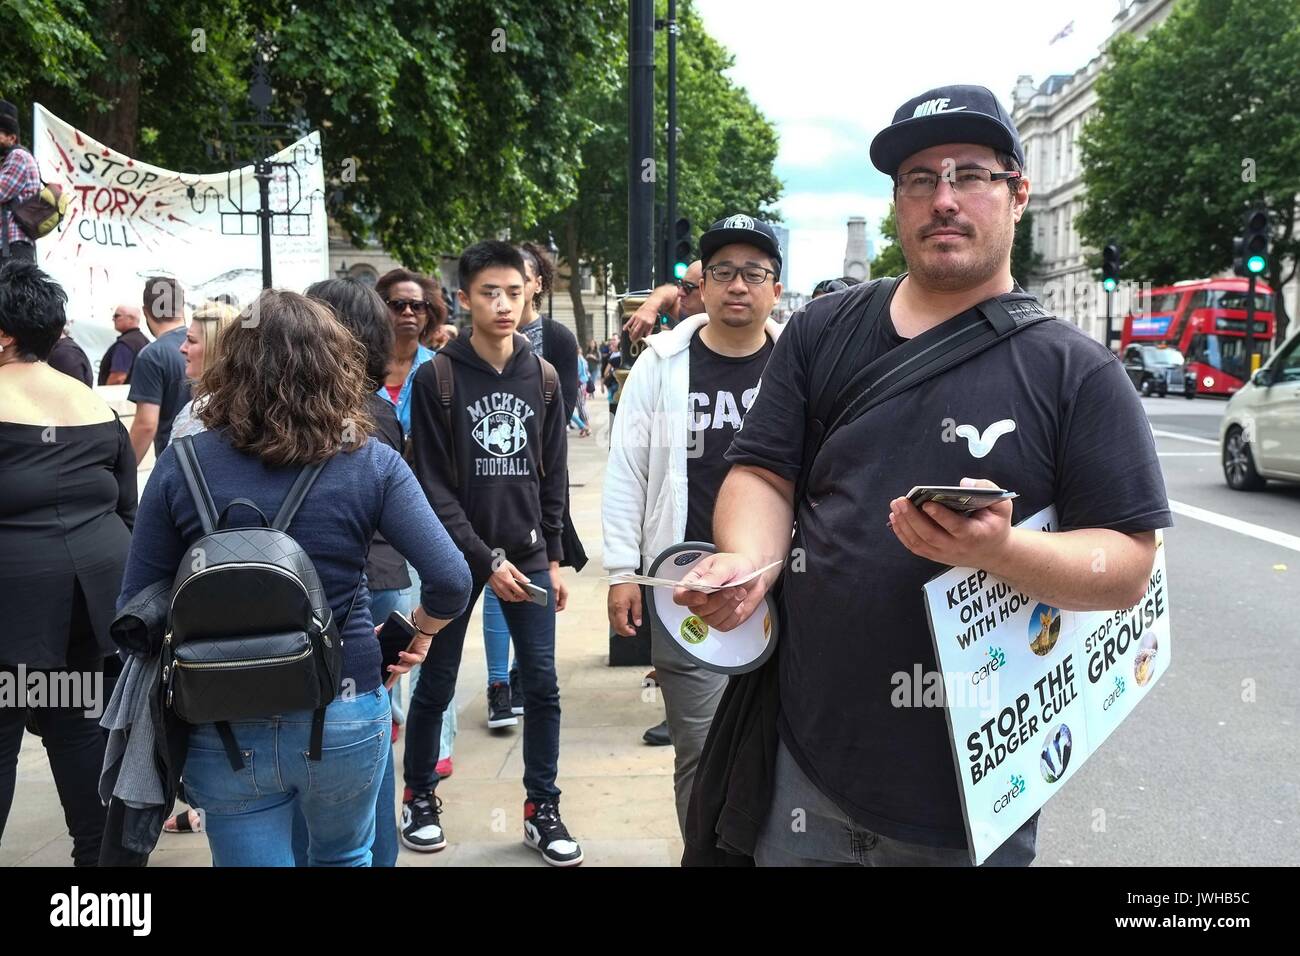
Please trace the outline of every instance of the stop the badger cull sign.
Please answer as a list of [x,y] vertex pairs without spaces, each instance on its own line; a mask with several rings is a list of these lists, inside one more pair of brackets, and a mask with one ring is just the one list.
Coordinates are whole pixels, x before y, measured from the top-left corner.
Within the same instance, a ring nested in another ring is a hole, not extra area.
[[[1130,609],[1078,612],[1054,608],[979,569],[953,568],[926,583],[924,592],[936,657],[942,675],[946,711],[973,862],[982,863],[1068,780],[1152,688],[1171,663],[1169,608],[1163,535],[1157,531],[1157,553],[1145,596]],[[1051,533],[1057,528],[1055,510],[1049,507],[1022,522],[1019,527]]]

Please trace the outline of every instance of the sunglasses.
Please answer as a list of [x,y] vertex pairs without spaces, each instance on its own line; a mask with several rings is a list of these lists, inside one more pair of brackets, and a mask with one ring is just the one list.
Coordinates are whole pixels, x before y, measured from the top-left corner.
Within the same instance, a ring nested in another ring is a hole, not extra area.
[[693,294],[695,292],[699,289],[699,285],[681,279],[678,284],[683,293],[687,295]]
[[388,300],[386,304],[395,314],[401,314],[409,307],[414,314],[418,315],[426,313],[428,308],[428,302],[424,300],[412,300],[402,299],[400,300]]

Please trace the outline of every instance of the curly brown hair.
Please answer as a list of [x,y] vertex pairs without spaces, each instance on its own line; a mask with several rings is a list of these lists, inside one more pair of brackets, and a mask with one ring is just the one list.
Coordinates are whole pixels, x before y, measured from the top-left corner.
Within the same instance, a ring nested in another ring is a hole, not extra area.
[[289,291],[267,290],[233,323],[220,333],[220,361],[206,365],[195,395],[207,396],[196,414],[210,430],[222,429],[233,447],[256,456],[270,466],[301,466],[326,460],[339,451],[352,450],[364,444],[375,425],[366,410],[368,392],[364,348],[324,303]]
[[553,289],[556,272],[555,265],[546,249],[534,242],[526,241],[517,247],[525,257],[531,260],[536,278],[541,279],[539,287],[533,298],[533,307],[535,311],[539,310],[548,293]]

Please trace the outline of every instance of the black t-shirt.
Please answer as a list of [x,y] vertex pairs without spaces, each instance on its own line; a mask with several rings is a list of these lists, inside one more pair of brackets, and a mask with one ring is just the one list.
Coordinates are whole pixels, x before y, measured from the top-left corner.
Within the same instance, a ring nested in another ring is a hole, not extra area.
[[[1054,503],[1061,529],[1107,528],[1130,533],[1168,527],[1172,522],[1150,426],[1122,366],[1108,350],[1063,320],[1035,324],[961,365],[868,411],[829,437],[811,470],[807,500],[796,509],[804,569],[783,578],[788,622],[780,644],[781,736],[801,767],[820,788],[857,822],[886,836],[930,846],[960,848],[966,845],[952,751],[943,709],[892,707],[893,675],[937,670],[921,586],[943,568],[908,551],[887,526],[889,501],[919,484],[957,485],[963,477],[986,478],[1021,495],[1014,503],[1014,523]],[[727,455],[728,461],[764,467],[794,482],[801,471],[808,395],[846,341],[844,305],[872,291],[859,287],[815,301],[789,322],[762,377],[760,393]],[[863,365],[902,342],[886,313],[873,331]]]
[[732,357],[721,355],[707,348],[698,332],[689,345],[689,380],[688,413],[691,421],[687,448],[688,514],[685,535],[687,541],[712,542],[712,516],[718,492],[730,466],[725,456],[746,412],[754,402],[760,377],[773,349],[773,340],[766,337],[762,348],[748,356]]
[[90,363],[85,353],[71,337],[63,336],[57,340],[46,361],[50,366],[88,386],[92,386],[93,381]]

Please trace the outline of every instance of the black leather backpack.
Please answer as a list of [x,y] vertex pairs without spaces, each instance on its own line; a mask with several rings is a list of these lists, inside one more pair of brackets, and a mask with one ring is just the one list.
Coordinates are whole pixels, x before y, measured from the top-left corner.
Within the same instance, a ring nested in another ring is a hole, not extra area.
[[[174,580],[163,659],[167,706],[188,724],[215,722],[233,768],[244,766],[229,721],[264,718],[292,711],[314,710],[309,758],[320,760],[325,709],[341,689],[342,641],[312,559],[286,531],[325,463],[312,464],[301,471],[274,520],[269,522],[255,502],[237,497],[218,515],[189,436],[176,440],[178,461],[199,514],[204,534],[188,548]],[[261,526],[228,528],[228,513],[239,505],[259,515]]]

